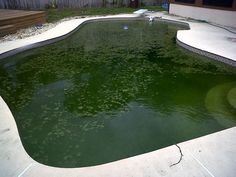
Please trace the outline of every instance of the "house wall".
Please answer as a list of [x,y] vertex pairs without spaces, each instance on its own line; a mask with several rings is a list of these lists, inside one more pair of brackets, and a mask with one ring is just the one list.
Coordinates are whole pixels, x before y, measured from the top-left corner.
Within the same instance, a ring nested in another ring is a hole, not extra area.
[[[225,10],[236,11],[236,0],[233,0],[232,6],[231,7],[221,6],[205,5],[204,5],[203,1],[205,0],[174,0],[169,0],[170,4],[179,4],[189,6],[201,7],[213,9]],[[191,1],[194,3],[191,3],[190,2]],[[188,2],[190,3],[187,3],[188,1],[190,1]]]
[[215,23],[227,26],[236,27],[236,0],[234,2],[232,7],[230,8],[220,7],[216,7],[210,6],[212,7],[205,6],[202,4],[202,0],[196,0],[194,4],[177,3],[172,1],[170,2],[170,6],[169,13],[172,14],[177,15],[185,17],[188,17],[200,20],[206,20],[206,21]]

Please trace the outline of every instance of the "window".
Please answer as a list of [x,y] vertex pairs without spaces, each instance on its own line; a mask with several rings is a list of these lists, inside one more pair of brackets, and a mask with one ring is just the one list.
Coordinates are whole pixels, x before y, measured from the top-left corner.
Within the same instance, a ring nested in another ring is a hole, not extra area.
[[215,6],[222,7],[232,7],[233,3],[233,0],[203,0],[203,5]]
[[195,2],[195,0],[175,0],[175,2],[179,2],[186,3],[194,4]]

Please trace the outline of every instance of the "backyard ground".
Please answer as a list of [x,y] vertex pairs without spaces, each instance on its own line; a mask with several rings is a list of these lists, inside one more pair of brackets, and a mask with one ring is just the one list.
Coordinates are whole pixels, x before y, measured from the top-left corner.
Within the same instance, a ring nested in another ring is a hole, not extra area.
[[[71,9],[48,9],[46,10],[47,14],[47,22],[51,23],[67,17],[80,16],[86,16],[93,15],[91,16],[98,15],[111,15],[125,13],[133,13],[136,9],[127,7],[123,7],[115,8],[116,7],[111,8],[107,8],[103,7],[105,8],[89,8]],[[167,10],[159,6],[146,6],[138,8],[148,9],[150,11],[162,11]]]
[[[236,155],[236,144],[234,140],[236,135],[235,127],[230,129],[164,148],[163,149],[107,164],[86,168],[75,168],[71,169],[50,167],[41,164],[33,160],[26,152],[22,145],[15,121],[10,110],[4,101],[0,96],[0,121],[1,119],[0,130],[4,136],[2,141],[0,141],[0,164],[1,162],[0,171],[4,177],[11,176],[23,176],[27,177],[38,176],[39,173],[41,177],[48,176],[82,176],[128,176],[154,176],[230,176],[234,177],[236,173],[235,163]],[[182,30],[177,33],[176,38],[180,42],[201,51],[205,51],[234,60],[235,58],[235,46],[233,40],[227,40],[235,38],[235,34],[221,28],[205,23],[163,13],[151,13],[152,16],[165,20],[186,23],[190,26],[190,30]],[[137,9],[121,8],[113,8],[109,9],[95,8],[97,9],[63,10],[51,9],[47,10],[48,16],[48,22],[53,22],[52,26],[49,25],[50,31],[36,35],[31,34],[31,38],[24,39],[24,37],[4,43],[0,41],[0,53],[7,52],[17,48],[55,38],[68,33],[76,28],[86,20],[92,19],[81,17],[125,13],[131,13]],[[188,66],[185,74],[172,74],[176,82],[178,77],[189,87],[192,83],[197,84],[199,89],[190,89],[197,92],[207,86],[201,83],[204,73],[201,73],[198,77],[196,73],[200,71],[201,66],[195,62],[192,62],[193,67],[197,68],[191,72]],[[17,74],[21,77],[13,77],[10,75],[7,79],[17,78],[17,80],[11,80],[18,82],[22,86],[18,79],[27,79],[27,77],[22,77],[22,73],[19,69],[25,69],[27,76],[30,71],[25,67],[15,67],[11,63],[2,65],[13,72],[14,69],[18,70]],[[214,74],[208,73],[213,67],[206,67],[206,74],[211,75],[211,82],[206,82],[214,86],[214,82],[222,82],[222,74]],[[51,57],[55,51],[51,50],[40,55],[35,55],[41,63],[44,54]],[[175,60],[183,71],[185,57],[180,60]],[[214,93],[217,95],[216,91],[221,90],[221,85],[210,90],[210,97]],[[192,112],[193,106],[188,105],[190,109],[187,113],[188,118],[186,120],[190,120],[190,115],[196,117]],[[158,30],[154,34],[168,34],[171,30]],[[179,87],[179,82],[176,88],[176,84],[170,84],[172,89],[184,91]],[[59,20],[61,19],[74,16],[81,16],[77,19],[67,20]],[[86,84],[88,78],[94,78],[83,73],[83,80]],[[196,75],[197,83],[193,82],[188,76]],[[176,96],[176,100],[180,100],[181,105],[186,99],[182,97]],[[70,67],[67,62],[64,66],[68,70],[64,73],[69,74]],[[39,76],[46,77],[49,72],[41,73],[38,71]],[[204,118],[204,122],[214,121],[218,119]],[[206,97],[201,97],[196,94],[196,97],[191,97],[191,103],[194,98],[198,99]],[[165,91],[168,87],[163,87],[163,84],[156,83]],[[36,68],[43,69],[42,64],[38,65],[34,63]],[[102,52],[93,53],[95,57],[99,56]],[[68,50],[65,55],[72,55],[72,53]],[[54,67],[61,63],[56,60]],[[180,113],[183,112],[183,106],[180,106]],[[194,117],[193,122],[200,124]],[[153,10],[148,7],[141,7],[144,9]],[[44,65],[52,71],[50,65]],[[141,71],[136,69],[129,72],[136,72]],[[86,37],[86,42],[94,41],[94,38],[88,41]],[[187,131],[192,129],[189,127],[186,129],[181,129]],[[134,14],[130,14],[125,17],[129,18]],[[168,113],[168,115],[180,115],[178,114]],[[179,133],[171,135],[175,138]],[[27,93],[22,89],[18,92]],[[167,57],[167,52],[161,53]],[[34,78],[33,83],[39,83]],[[162,65],[172,67],[176,65]],[[41,80],[47,84],[48,80]],[[49,99],[52,100],[51,95],[48,94]],[[129,31],[120,29],[125,33]],[[136,45],[134,52],[144,50],[136,50]],[[157,142],[156,135],[153,139]],[[148,44],[156,44],[148,41]],[[114,56],[114,52],[108,54]],[[9,84],[15,87],[17,84]],[[173,109],[165,109],[169,112]],[[179,125],[184,124],[180,120]],[[142,127],[144,124],[136,124]],[[106,17],[96,17],[96,19],[102,18]],[[131,60],[133,55],[129,54]],[[58,122],[64,124],[63,120]],[[159,50],[158,46],[153,47]],[[213,79],[218,76],[220,79]],[[150,39],[155,39],[152,35]],[[135,65],[137,60],[133,60]],[[97,70],[98,65],[94,65]],[[145,67],[150,72],[149,67]],[[233,80],[233,75],[229,75]],[[144,81],[150,79],[140,79]],[[7,87],[10,82],[6,82]],[[40,88],[43,84],[38,84]],[[169,103],[169,98],[165,103]],[[200,111],[205,109],[199,109],[198,104],[197,106]],[[111,125],[121,125],[116,123]],[[161,106],[164,101],[161,100]],[[27,121],[23,122],[28,125]],[[167,77],[171,76],[167,73]],[[188,78],[191,82],[187,82]],[[164,41],[163,45],[167,44]],[[171,55],[172,50],[169,50]],[[169,132],[169,129],[164,130]],[[37,72],[30,72],[36,74]],[[204,105],[206,103],[204,98]],[[149,25],[150,28],[154,27]],[[70,85],[65,83],[64,85]],[[208,111],[203,112],[204,114]],[[123,74],[123,69],[121,75]]]

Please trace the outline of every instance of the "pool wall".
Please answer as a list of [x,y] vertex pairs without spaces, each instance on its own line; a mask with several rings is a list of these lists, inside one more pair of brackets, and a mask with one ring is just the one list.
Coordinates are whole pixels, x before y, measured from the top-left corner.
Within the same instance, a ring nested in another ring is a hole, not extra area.
[[236,16],[236,12],[232,10],[213,9],[201,7],[192,6],[180,4],[175,4],[171,3],[170,6],[170,13],[185,17],[190,17],[192,18],[204,20],[228,26],[236,27],[236,22],[235,20]]
[[236,66],[236,62],[232,60],[222,56],[212,53],[196,48],[186,44],[177,39],[176,40],[177,44],[182,47],[194,53],[196,53],[200,55],[205,56],[211,59],[212,59],[225,63],[229,65]]

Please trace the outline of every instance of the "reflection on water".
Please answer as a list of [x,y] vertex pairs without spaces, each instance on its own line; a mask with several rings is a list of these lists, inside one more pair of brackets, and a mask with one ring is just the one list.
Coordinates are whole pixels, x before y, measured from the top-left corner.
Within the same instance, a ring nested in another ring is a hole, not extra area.
[[[148,152],[187,140],[231,127],[236,125],[235,102],[236,70],[223,64],[190,54],[176,46],[175,41],[176,31],[183,28],[179,26],[157,22],[153,22],[151,26],[147,21],[116,21],[112,22],[98,22],[85,25],[71,37],[55,44],[36,49],[9,58],[0,62],[0,94],[6,101],[14,114],[25,149],[35,160],[48,165],[64,167],[76,167],[97,165]],[[128,27],[125,31],[124,26]]]

